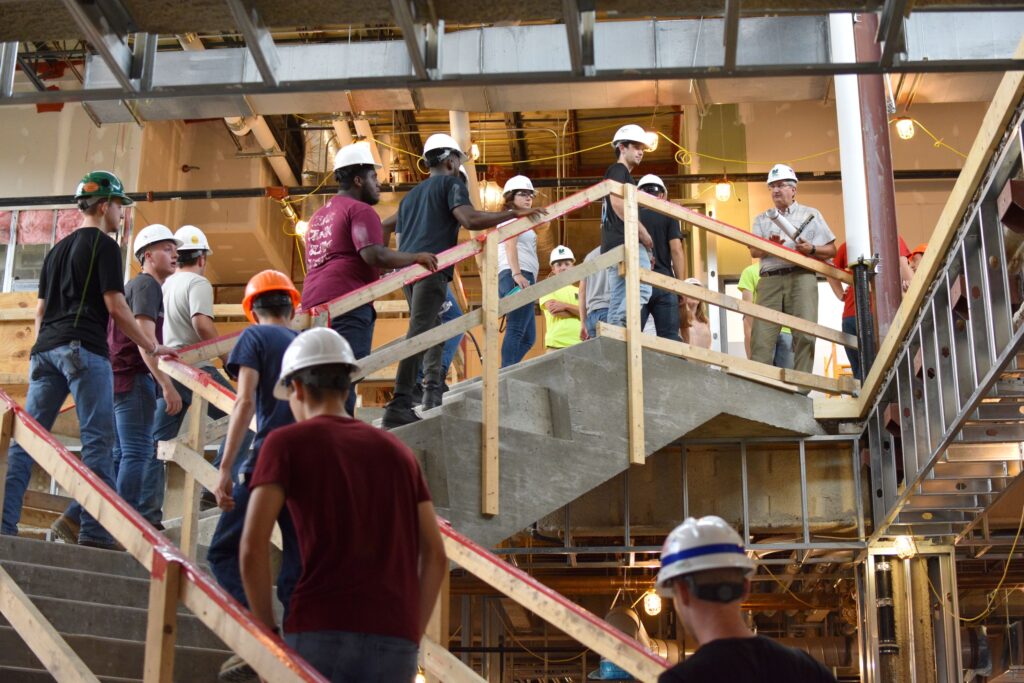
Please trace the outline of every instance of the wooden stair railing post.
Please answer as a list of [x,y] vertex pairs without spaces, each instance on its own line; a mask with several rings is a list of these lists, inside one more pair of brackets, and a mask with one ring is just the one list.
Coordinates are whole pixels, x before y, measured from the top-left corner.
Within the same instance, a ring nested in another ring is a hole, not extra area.
[[[198,538],[198,517],[201,488],[193,472],[185,471],[182,501],[182,516],[180,546],[182,552],[189,558],[195,561]],[[201,455],[205,453],[205,433],[204,422],[206,418],[208,403],[204,398],[194,394],[189,416],[187,445],[193,450]]]
[[161,553],[154,551],[152,565],[149,592],[143,678],[144,683],[173,683],[175,647],[177,632],[177,607],[180,589],[181,565],[176,562],[170,562]]
[[627,361],[626,369],[627,381],[627,431],[629,464],[640,465],[645,463],[645,448],[643,390],[642,345],[640,321],[640,276],[639,249],[644,248],[639,243],[639,226],[637,190],[633,184],[622,184],[622,193],[624,208],[624,249],[626,308],[625,328]]
[[[13,411],[4,407],[0,416],[0,482],[6,482],[6,478],[8,467],[8,453],[13,432],[15,415]],[[0,512],[3,508],[5,487],[0,483]]]
[[499,493],[500,481],[499,458],[499,403],[500,399],[499,384],[500,356],[499,333],[498,249],[499,243],[497,233],[491,232],[486,236],[482,273],[484,346],[482,376],[483,400],[482,404],[481,465],[481,513],[487,515],[497,515],[499,511]]

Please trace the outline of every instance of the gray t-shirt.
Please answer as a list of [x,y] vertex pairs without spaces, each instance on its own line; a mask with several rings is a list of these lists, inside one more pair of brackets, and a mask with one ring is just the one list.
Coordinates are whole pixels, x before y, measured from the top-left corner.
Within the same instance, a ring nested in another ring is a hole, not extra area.
[[[801,240],[820,247],[829,244],[836,239],[820,212],[816,209],[794,202],[785,213],[780,211],[789,221],[798,230],[807,218],[814,216],[800,235]],[[768,239],[771,234],[780,235],[783,239],[782,246],[795,250],[796,245],[781,228],[768,218],[767,211],[755,217],[752,230],[753,234]],[[760,260],[760,273],[763,274],[784,268],[793,267],[791,263],[775,256],[766,254]]]
[[[516,240],[516,249],[520,272],[529,272],[536,277],[539,272],[539,261],[536,248],[537,238],[535,231],[531,229],[519,235]],[[511,242],[507,241],[500,244],[498,250],[498,271],[511,270],[506,249]],[[507,221],[498,226],[499,228],[511,222]]]
[[[610,293],[607,280],[608,268],[603,268],[585,279],[585,297],[584,306],[588,314],[596,310],[609,308]],[[584,263],[592,261],[601,255],[601,247],[599,246],[590,252],[584,259]]]
[[199,343],[201,340],[192,323],[193,315],[202,314],[213,318],[213,303],[214,299],[212,285],[205,277],[192,272],[178,271],[166,279],[163,285],[163,296],[164,310],[163,333],[164,344],[176,348]]

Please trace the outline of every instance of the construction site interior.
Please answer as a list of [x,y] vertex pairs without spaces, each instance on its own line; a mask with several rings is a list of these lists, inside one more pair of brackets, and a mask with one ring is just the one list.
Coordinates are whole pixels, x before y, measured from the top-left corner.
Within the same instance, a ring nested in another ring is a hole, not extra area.
[[[237,652],[270,682],[323,680],[226,596],[206,572],[205,555],[219,510],[199,510],[199,496],[217,477],[211,462],[227,425],[205,418],[207,403],[230,412],[235,395],[198,379],[193,366],[225,353],[247,323],[240,304],[247,279],[260,270],[280,269],[302,289],[307,219],[337,191],[332,162],[341,146],[365,140],[380,165],[382,219],[426,176],[421,157],[428,135],[450,133],[466,151],[470,197],[480,209],[499,210],[506,180],[528,176],[549,216],[537,227],[522,218],[492,233],[463,232],[458,245],[438,258],[457,270],[451,287],[463,316],[406,341],[410,313],[401,286],[425,271],[415,265],[296,319],[296,328],[315,326],[372,300],[377,313],[372,353],[361,362],[356,418],[378,422],[390,400],[398,361],[460,334],[442,405],[395,432],[419,458],[440,517],[451,568],[419,654],[425,681],[579,682],[618,670],[646,682],[696,649],[672,607],[653,591],[663,539],[687,516],[719,515],[738,530],[757,569],[743,611],[755,631],[812,654],[842,681],[921,683],[1024,681],[1024,134],[1024,9],[1010,0],[548,1],[408,0],[374,3],[248,0],[0,0],[0,399],[0,474],[12,438],[37,461],[16,537],[0,536],[0,681],[213,681],[225,657]],[[126,246],[145,225],[198,226],[208,235],[218,341],[191,348],[160,366],[197,395],[179,438],[158,447],[168,471],[163,533],[101,495],[78,460],[78,422],[70,398],[49,434],[24,413],[40,268],[50,248],[81,223],[72,195],[80,177],[94,168],[116,172],[134,200],[119,231],[126,280],[140,269]],[[743,299],[737,285],[761,240],[750,234],[754,218],[772,206],[766,173],[778,162],[796,169],[800,203],[820,210],[840,243],[862,241],[875,294],[896,281],[896,300],[875,300],[873,349],[843,330],[843,307],[826,278],[853,284],[851,273],[780,247],[781,258],[818,273],[818,317],[794,327],[817,338],[812,373],[774,367],[747,358],[743,317],[778,321],[778,313]],[[629,321],[567,349],[546,349],[539,297],[621,262]],[[633,295],[643,282],[698,299],[708,309],[709,349],[641,331]],[[703,288],[642,269],[628,234],[639,206],[680,221],[687,270]],[[651,136],[636,175],[656,174],[669,190],[664,202],[604,178],[615,130],[637,123]],[[538,284],[498,299],[497,242],[533,227],[537,234]],[[113,553],[54,542],[50,526],[73,498],[83,503],[128,551]],[[521,362],[499,369],[503,314],[526,304],[536,307],[537,340]],[[621,197],[627,210],[627,244],[590,263],[582,258],[601,243],[601,208],[607,196]],[[911,279],[899,287],[893,255],[898,234],[908,246],[927,245]],[[560,244],[577,254],[576,266],[552,279],[547,255]],[[858,348],[867,365],[863,382],[852,375],[845,347]]]

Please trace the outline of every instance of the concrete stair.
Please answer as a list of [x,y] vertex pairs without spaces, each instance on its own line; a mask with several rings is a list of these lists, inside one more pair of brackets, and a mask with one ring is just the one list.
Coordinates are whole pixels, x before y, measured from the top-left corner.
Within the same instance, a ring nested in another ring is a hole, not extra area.
[[[128,554],[0,535],[0,564],[101,681],[120,682],[142,680],[149,581],[146,571]],[[179,606],[177,643],[175,663],[175,681],[215,683],[220,665],[231,654],[219,639],[183,606]],[[53,680],[16,632],[0,616],[0,682],[23,683]]]
[[[606,338],[599,338],[504,369],[500,376],[500,513],[492,518],[480,514],[480,461],[482,389],[479,379],[462,382],[445,394],[442,406],[423,413],[424,420],[393,431],[418,454],[439,513],[450,521],[454,527],[485,546],[494,545],[627,469],[626,344]],[[814,418],[811,399],[730,375],[717,369],[645,349],[643,353],[646,454],[651,454],[720,416],[738,418],[735,423],[752,426],[761,435],[808,435],[824,433]]]

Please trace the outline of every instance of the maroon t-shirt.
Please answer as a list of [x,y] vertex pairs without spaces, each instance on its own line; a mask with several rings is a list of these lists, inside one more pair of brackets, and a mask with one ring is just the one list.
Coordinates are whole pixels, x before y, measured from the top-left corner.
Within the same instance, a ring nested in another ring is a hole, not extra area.
[[377,269],[367,264],[359,255],[359,251],[369,246],[383,244],[383,230],[380,218],[369,204],[337,194],[311,216],[306,237],[306,257],[307,271],[303,287],[302,304],[305,309],[322,304],[375,281],[380,277]]
[[399,637],[419,643],[419,535],[418,504],[431,498],[415,455],[395,436],[360,421],[345,417],[322,416],[273,430],[264,443],[249,487],[274,484],[282,486],[299,543],[303,570],[293,594],[284,628],[287,633],[334,630]]
[[[149,369],[142,358],[137,345],[121,330],[111,317],[108,323],[108,345],[114,381],[114,394],[130,391],[134,386],[134,376],[150,373]],[[163,311],[162,286],[156,279],[147,273],[141,273],[125,285],[125,299],[134,316],[144,316],[155,322],[155,335],[158,342],[162,343]]]

